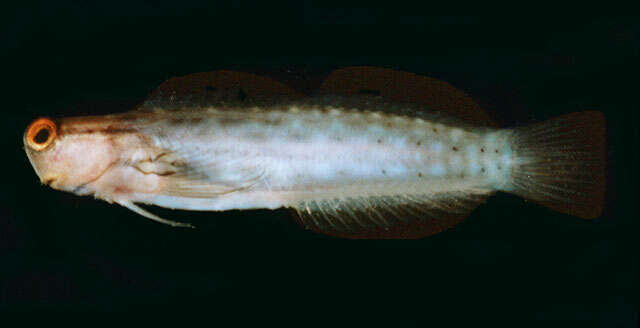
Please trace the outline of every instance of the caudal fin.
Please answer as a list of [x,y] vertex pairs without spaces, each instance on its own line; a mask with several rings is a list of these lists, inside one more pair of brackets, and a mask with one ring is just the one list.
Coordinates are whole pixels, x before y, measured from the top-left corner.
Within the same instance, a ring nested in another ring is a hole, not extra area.
[[509,191],[557,211],[587,219],[596,218],[601,214],[604,202],[605,186],[605,119],[602,113],[594,111],[572,113],[530,126],[515,129],[511,145],[514,157],[510,180],[505,187]]

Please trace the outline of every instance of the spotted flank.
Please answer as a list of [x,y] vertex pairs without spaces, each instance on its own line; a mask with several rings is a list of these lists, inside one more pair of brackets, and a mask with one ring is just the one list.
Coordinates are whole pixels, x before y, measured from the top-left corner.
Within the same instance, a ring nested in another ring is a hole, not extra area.
[[350,67],[333,72],[316,86],[314,95],[304,95],[309,86],[289,86],[271,79],[246,73],[218,71],[170,79],[159,86],[142,106],[128,113],[103,116],[50,119],[41,117],[30,125],[24,135],[25,150],[40,180],[55,189],[88,195],[124,206],[149,219],[175,226],[191,226],[156,216],[137,204],[146,204],[176,209],[208,211],[291,208],[302,226],[313,231],[345,238],[422,238],[445,230],[459,223],[496,191],[511,192],[560,212],[584,218],[594,218],[600,215],[604,198],[605,119],[600,112],[580,112],[524,127],[498,128],[468,95],[445,82],[431,78],[382,68]]

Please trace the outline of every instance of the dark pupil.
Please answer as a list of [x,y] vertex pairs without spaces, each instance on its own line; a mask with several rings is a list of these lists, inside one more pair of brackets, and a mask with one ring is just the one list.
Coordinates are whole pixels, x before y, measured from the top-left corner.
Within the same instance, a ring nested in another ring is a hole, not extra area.
[[42,128],[36,135],[34,138],[35,143],[40,144],[44,143],[49,139],[50,133],[48,129],[46,128]]

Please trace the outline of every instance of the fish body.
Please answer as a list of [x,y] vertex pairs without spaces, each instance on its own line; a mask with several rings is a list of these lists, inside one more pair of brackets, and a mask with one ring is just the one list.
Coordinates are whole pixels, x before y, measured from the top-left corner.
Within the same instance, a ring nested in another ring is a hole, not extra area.
[[[177,209],[221,211],[236,209],[275,209],[283,207],[295,209],[302,224],[311,229],[344,237],[367,238],[414,238],[433,234],[459,222],[475,207],[496,191],[514,192],[558,210],[583,217],[593,217],[598,215],[603,191],[602,183],[604,118],[597,112],[578,113],[527,128],[511,129],[478,126],[440,114],[425,112],[419,106],[389,101],[377,96],[328,96],[238,104],[220,103],[201,105],[149,101],[139,109],[128,113],[98,117],[65,118],[57,120],[41,119],[33,122],[23,137],[27,154],[41,181],[55,188],[118,203],[154,220],[175,225],[185,225],[160,218],[134,204],[141,203]],[[40,145],[36,138],[43,128],[49,137]],[[597,134],[585,137],[581,128]]]

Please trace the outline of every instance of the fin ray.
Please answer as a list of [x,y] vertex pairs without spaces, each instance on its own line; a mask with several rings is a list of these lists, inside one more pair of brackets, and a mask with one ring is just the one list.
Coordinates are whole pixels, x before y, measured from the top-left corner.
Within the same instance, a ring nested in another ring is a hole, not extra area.
[[251,101],[275,97],[289,98],[293,99],[302,97],[302,94],[282,83],[267,77],[244,72],[225,70],[195,73],[183,76],[170,78],[159,85],[149,96],[141,109],[157,108],[176,109],[187,106],[194,107],[199,107],[223,103],[235,103],[247,100]]
[[425,106],[429,109],[441,111],[467,122],[472,122],[477,126],[496,126],[484,110],[470,97],[464,92],[441,80],[412,73],[377,67],[361,66],[356,66],[334,70],[323,82],[319,90],[323,93],[351,96],[371,92],[390,100],[399,101],[403,103],[411,103]]
[[127,200],[128,201],[117,201],[118,204],[144,217],[154,221],[176,227],[194,228],[196,227],[188,223],[179,222],[166,219],[164,219],[145,210],[132,202]]
[[476,207],[483,202],[493,192],[488,190],[475,190],[471,193],[446,193],[433,196],[415,195],[377,196],[356,198],[352,197],[303,201],[294,207],[300,221],[306,228],[319,232],[335,236],[358,239],[409,239],[420,238],[440,232],[460,222]]
[[213,156],[206,150],[193,143],[187,142],[177,143],[160,141],[163,148],[162,156],[158,156],[154,159],[150,159],[130,164],[136,169],[146,174],[154,174],[162,176],[164,184],[159,193],[173,196],[193,198],[209,198],[247,189],[261,183],[265,183],[265,170],[259,161],[240,163],[236,161],[221,161],[218,156]]
[[587,219],[599,217],[603,207],[605,194],[606,123],[603,114],[594,111],[569,114],[527,127],[514,129],[511,143],[514,156],[514,164],[511,171],[511,177],[504,189],[558,211]]

